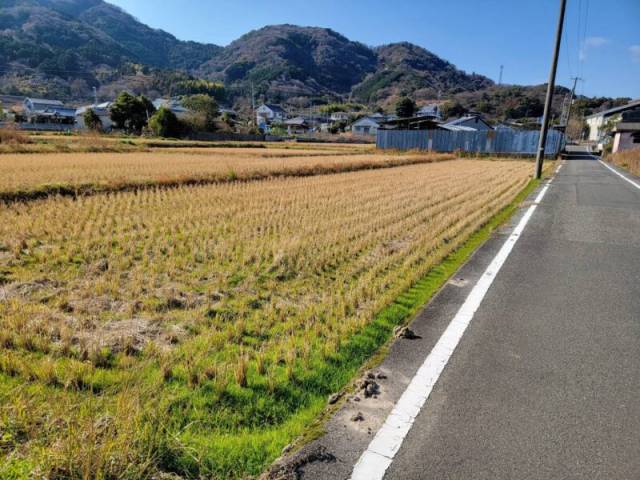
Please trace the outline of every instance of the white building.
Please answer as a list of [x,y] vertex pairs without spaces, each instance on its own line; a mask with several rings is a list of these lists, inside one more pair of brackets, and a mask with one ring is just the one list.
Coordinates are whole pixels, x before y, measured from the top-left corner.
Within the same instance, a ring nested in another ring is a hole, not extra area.
[[589,133],[588,140],[594,142],[601,142],[607,133],[607,125],[610,120],[615,123],[620,120],[620,116],[623,112],[634,109],[636,107],[640,106],[640,98],[625,105],[602,111],[585,117],[585,121],[589,128]]
[[332,122],[347,121],[350,119],[350,114],[346,112],[338,111],[340,112],[335,112],[331,113],[330,119]]
[[75,109],[66,107],[61,101],[56,100],[25,98],[23,103],[24,115],[29,123],[38,124],[56,124],[73,125],[75,122]]
[[640,106],[635,109],[626,111],[622,113],[621,121],[616,124],[613,131],[614,138],[612,148],[612,153],[633,149],[640,149]]
[[[382,119],[375,118],[371,117],[364,117],[353,123],[351,129],[354,135],[376,135],[378,130],[381,125]],[[379,116],[383,118],[382,114]]]
[[288,118],[286,111],[280,106],[272,104],[263,104],[256,109],[256,123],[259,128],[263,128],[268,125],[272,123],[282,123]]
[[105,102],[103,103],[84,106],[77,109],[75,113],[75,124],[78,129],[87,129],[84,119],[85,113],[89,110],[93,110],[100,119],[103,131],[110,131],[112,127],[113,123],[110,117],[112,102]]

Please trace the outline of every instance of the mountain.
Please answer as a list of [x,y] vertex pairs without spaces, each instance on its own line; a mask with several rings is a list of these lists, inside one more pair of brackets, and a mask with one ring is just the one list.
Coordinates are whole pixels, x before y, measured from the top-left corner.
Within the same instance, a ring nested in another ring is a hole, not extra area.
[[198,69],[201,75],[221,80],[232,87],[246,87],[247,82],[253,82],[258,89],[258,93],[263,94],[272,100],[282,97],[348,94],[352,87],[363,79],[367,74],[375,69],[377,59],[374,51],[360,43],[352,41],[329,29],[313,27],[302,27],[291,25],[278,25],[265,27],[248,33],[230,44],[218,55]]
[[493,85],[486,77],[466,73],[426,50],[408,43],[403,43],[374,48],[352,41],[330,29],[289,25],[268,26],[248,33],[226,47],[179,40],[169,33],[148,27],[121,9],[101,0],[2,0],[3,6],[0,12],[0,93],[54,96],[69,100],[90,99],[92,86],[99,88],[101,96],[106,97],[123,88],[139,93],[168,94],[175,79],[187,80],[195,77],[224,82],[230,93],[230,100],[246,100],[252,87],[259,100],[305,104],[310,98],[318,102],[349,98],[362,102],[382,103],[402,93],[434,98],[437,93],[452,94],[461,91],[473,91]]
[[421,47],[405,42],[380,46],[374,50],[377,57],[376,69],[354,88],[354,96],[362,101],[375,103],[383,102],[387,99],[404,95],[410,95],[420,99],[433,99],[442,94],[454,94],[464,91],[476,91],[493,85],[493,81],[481,75],[467,73],[458,69],[452,64]]
[[221,51],[220,46],[181,41],[170,34],[144,25],[119,8],[100,0],[2,0],[3,4],[0,10],[0,80],[3,93],[55,96],[67,99],[85,98],[91,95],[91,87],[115,85],[136,90],[146,91],[154,86],[155,77],[148,74],[149,67],[167,70],[190,70],[211,59]]

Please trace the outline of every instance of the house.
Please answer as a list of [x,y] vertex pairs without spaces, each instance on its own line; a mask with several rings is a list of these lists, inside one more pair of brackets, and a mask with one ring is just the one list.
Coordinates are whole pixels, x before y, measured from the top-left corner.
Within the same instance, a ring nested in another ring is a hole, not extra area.
[[288,116],[285,110],[280,106],[273,104],[263,104],[256,109],[256,123],[259,128],[265,128],[263,127],[269,125],[272,123],[282,123],[286,120]]
[[110,131],[113,124],[110,115],[113,102],[105,102],[98,104],[94,104],[81,107],[76,110],[75,117],[75,123],[77,128],[82,129],[87,129],[84,119],[85,113],[89,110],[93,110],[100,119],[103,131]]
[[588,140],[594,142],[600,142],[607,134],[608,129],[611,127],[610,123],[615,123],[620,120],[620,116],[622,113],[640,106],[640,99],[637,99],[622,106],[616,107],[584,117],[589,129],[589,133]]
[[178,117],[176,118],[183,119],[189,116],[192,112],[188,109],[184,107],[179,99],[175,98],[169,99],[158,98],[152,102],[155,108],[159,109],[163,107],[168,109]]
[[[442,125],[444,129],[453,130],[465,130],[482,131],[493,130],[493,127],[484,120],[481,115],[475,114],[467,114],[465,116],[448,121]],[[458,128],[463,127],[465,128]]]
[[287,133],[290,135],[303,134],[309,131],[310,127],[305,118],[301,117],[295,117],[295,118],[287,120],[284,123],[287,129]]
[[434,103],[428,104],[421,107],[417,112],[416,116],[421,117],[430,117],[436,120],[442,120],[442,113],[439,105]]
[[364,117],[358,120],[352,124],[351,129],[354,135],[376,135],[377,131],[381,126],[384,116],[380,114],[373,114],[378,116],[373,116]]
[[638,107],[632,110],[628,110],[622,113],[620,122],[616,124],[612,132],[614,137],[612,148],[612,153],[636,148],[640,148],[640,105]]
[[348,121],[351,117],[350,113],[340,111],[338,112],[333,112],[330,117],[331,122],[335,122]]
[[73,108],[65,107],[61,101],[44,99],[29,98],[25,98],[23,105],[23,113],[27,122],[34,124],[54,124],[73,125],[75,122],[75,116],[76,110]]

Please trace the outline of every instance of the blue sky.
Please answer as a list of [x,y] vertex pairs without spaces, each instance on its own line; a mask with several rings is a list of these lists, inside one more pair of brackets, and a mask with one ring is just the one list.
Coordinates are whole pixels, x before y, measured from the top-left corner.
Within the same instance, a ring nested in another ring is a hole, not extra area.
[[[270,24],[289,23],[301,25],[329,27],[352,39],[372,46],[399,41],[409,41],[424,47],[469,72],[476,72],[498,80],[500,65],[504,65],[504,82],[524,85],[544,83],[548,75],[558,11],[559,0],[272,0],[108,0],[124,9],[152,27],[164,29],[181,39],[226,45],[248,31]],[[569,85],[571,76],[579,75],[586,80],[579,84],[578,92],[590,95],[640,97],[640,0],[568,0],[564,37],[557,79],[560,84]]]

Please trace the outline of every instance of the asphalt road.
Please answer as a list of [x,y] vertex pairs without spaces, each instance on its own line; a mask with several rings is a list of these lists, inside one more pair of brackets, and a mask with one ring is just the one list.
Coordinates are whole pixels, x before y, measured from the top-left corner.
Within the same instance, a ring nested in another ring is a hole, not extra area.
[[576,160],[568,159],[541,202],[487,294],[386,473],[385,479],[640,479],[640,191],[591,157]]

